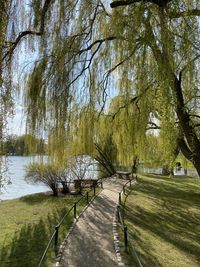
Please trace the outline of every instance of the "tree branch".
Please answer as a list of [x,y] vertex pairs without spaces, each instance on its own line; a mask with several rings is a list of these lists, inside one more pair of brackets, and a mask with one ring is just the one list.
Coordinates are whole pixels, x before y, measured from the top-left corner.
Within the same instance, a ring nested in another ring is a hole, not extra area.
[[134,48],[130,54],[122,60],[119,62],[105,73],[104,75],[105,77],[103,81],[103,85],[105,83],[110,74],[114,71],[120,66],[122,65],[132,57],[136,51],[140,46],[140,42],[139,44],[140,39],[138,39],[134,41],[136,44]]
[[182,69],[179,74],[179,79],[181,80],[183,72],[187,69],[187,67],[195,61],[199,59],[200,58],[200,54],[198,55],[194,58],[192,59],[188,62],[187,63]]
[[[89,60],[86,61],[90,62],[85,66],[84,64],[84,66],[80,72],[67,86],[68,87],[70,86],[81,77],[84,72],[89,69],[92,63],[92,61],[94,57],[100,48],[103,42],[95,42],[93,44],[95,43],[96,44],[98,43],[98,45],[94,52],[92,54]],[[81,53],[85,52],[83,50],[87,51],[91,49],[91,48],[89,49],[85,48],[87,49],[80,50],[79,53],[80,55],[80,51]],[[82,50],[83,52],[81,52]]]
[[33,35],[40,36],[41,34],[40,32],[32,31],[22,31],[24,32],[20,32],[14,43],[13,41],[12,44],[12,45],[10,49],[8,50],[10,51],[7,51],[1,60],[2,61],[3,61],[10,55],[11,55],[19,43],[20,43],[21,39],[28,35]]
[[119,107],[117,111],[112,115],[112,120],[114,120],[118,113],[120,113],[121,110],[126,108],[129,104],[133,103],[138,100],[138,96],[133,97],[130,101],[129,101],[123,105]]
[[46,0],[42,9],[41,16],[40,32],[40,34],[41,36],[44,32],[45,23],[46,15],[47,12],[49,7],[52,0]]
[[200,10],[198,9],[191,9],[193,10],[188,10],[180,12],[172,11],[168,13],[170,14],[168,14],[171,19],[183,17],[194,16],[200,16]]
[[146,131],[151,130],[157,130],[161,129],[161,127],[157,125],[157,124],[151,121],[150,120],[148,124],[150,125],[146,128]]
[[137,40],[135,40],[136,45],[135,46],[133,50],[129,55],[119,62],[105,73],[104,76],[104,77],[101,83],[99,84],[102,84],[103,92],[103,104],[98,117],[100,116],[105,106],[106,98],[105,96],[107,95],[106,90],[108,82],[108,79],[111,73],[116,70],[116,69],[122,65],[132,57],[137,49],[138,49],[140,45],[139,41],[141,40],[139,39]]
[[111,9],[112,8],[115,8],[121,6],[125,6],[133,4],[137,2],[140,2],[142,0],[132,0],[128,1],[129,0],[125,1],[115,1],[110,4]]
[[118,108],[118,109],[112,116],[112,120],[114,120],[116,116],[121,110],[126,108],[128,105],[136,103],[137,104],[140,98],[142,98],[151,87],[151,85],[156,81],[152,81],[138,96],[135,96],[132,98],[126,103]]
[[193,128],[200,127],[200,123],[199,123],[197,124],[196,124],[192,127],[195,127]]
[[117,39],[117,37],[111,36],[112,37],[103,38],[105,39],[100,39],[95,41],[87,47],[81,50],[80,50],[78,54],[80,55],[85,52],[90,50],[97,44],[102,44],[103,42],[110,41]]
[[111,17],[111,14],[109,14],[104,5],[102,2],[103,1],[100,1],[100,5],[105,13],[108,17]]
[[190,117],[195,117],[199,119],[200,119],[200,115],[193,114],[189,114]]
[[121,6],[126,6],[139,2],[153,3],[161,7],[163,7],[167,5],[168,3],[172,1],[173,0],[143,0],[145,1],[139,0],[127,0],[125,1],[115,1],[110,4],[111,9],[112,8],[115,8]]
[[110,175],[110,176],[116,173],[115,169],[113,165],[113,164],[109,158],[109,157],[106,153],[98,143],[95,143],[95,148],[99,154],[99,157],[98,154],[95,158],[107,171]]
[[15,41],[10,44],[12,44],[10,48],[4,55],[1,60],[1,62],[5,60],[7,57],[11,56],[17,46],[24,37],[30,35],[41,36],[44,32],[45,22],[46,14],[50,5],[50,4],[52,0],[45,0],[41,13],[40,31],[35,31],[29,30],[21,32],[20,32]]

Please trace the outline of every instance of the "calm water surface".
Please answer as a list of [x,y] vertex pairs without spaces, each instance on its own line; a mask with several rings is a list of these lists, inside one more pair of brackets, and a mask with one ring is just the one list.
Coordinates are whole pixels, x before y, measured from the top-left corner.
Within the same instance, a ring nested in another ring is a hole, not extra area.
[[39,161],[38,157],[31,157],[11,156],[13,157],[8,157],[9,162],[8,167],[8,175],[10,179],[11,183],[5,186],[6,187],[1,190],[0,196],[0,200],[4,200],[17,198],[25,195],[30,194],[41,192],[49,191],[48,187],[42,184],[35,184],[27,183],[25,180],[25,166],[30,163],[34,161]]

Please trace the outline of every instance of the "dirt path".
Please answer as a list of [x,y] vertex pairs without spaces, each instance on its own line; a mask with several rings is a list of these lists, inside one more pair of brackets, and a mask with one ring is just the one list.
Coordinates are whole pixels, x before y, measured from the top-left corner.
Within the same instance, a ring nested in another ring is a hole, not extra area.
[[113,178],[108,180],[106,180],[103,185],[104,189],[89,207],[79,219],[77,223],[72,232],[68,238],[66,246],[59,266],[64,267],[112,267],[117,266],[117,261],[115,252],[114,247],[112,227],[115,206],[118,199],[118,194],[122,189],[122,187],[125,181]]

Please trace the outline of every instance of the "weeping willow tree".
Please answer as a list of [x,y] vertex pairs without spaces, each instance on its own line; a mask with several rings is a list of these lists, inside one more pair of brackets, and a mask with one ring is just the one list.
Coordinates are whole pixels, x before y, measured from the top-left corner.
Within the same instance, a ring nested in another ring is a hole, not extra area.
[[[20,30],[16,35],[3,59],[5,62],[11,54],[15,55],[22,43],[28,40],[34,44],[37,51],[37,59],[29,77],[24,94],[28,117],[27,126],[31,132],[37,132],[44,128],[54,132],[54,140],[63,140],[63,144],[70,144],[79,128],[72,123],[73,119],[80,120],[77,115],[82,107],[87,106],[91,116],[85,121],[89,124],[85,133],[85,148],[90,150],[91,140],[90,136],[95,136],[94,126],[99,116],[94,120],[94,110],[98,111],[100,115],[107,113],[109,99],[118,94],[124,96],[113,105],[112,118],[113,136],[119,152],[118,158],[123,161],[130,161],[129,156],[130,147],[139,153],[145,154],[145,139],[148,128],[156,127],[154,117],[158,121],[163,140],[166,157],[173,157],[174,151],[177,146],[186,158],[191,161],[200,176],[199,96],[199,74],[198,69],[200,56],[199,51],[199,27],[200,5],[198,0],[145,0],[104,1],[96,0],[92,1],[88,0],[67,1],[61,0],[47,0],[43,1],[33,0],[27,12],[31,15],[31,19],[25,19]],[[64,154],[66,149],[64,145],[57,146],[59,153],[55,153],[56,148],[54,145],[54,154]],[[21,13],[22,7],[14,5],[15,15]],[[13,19],[14,26],[17,19]]]

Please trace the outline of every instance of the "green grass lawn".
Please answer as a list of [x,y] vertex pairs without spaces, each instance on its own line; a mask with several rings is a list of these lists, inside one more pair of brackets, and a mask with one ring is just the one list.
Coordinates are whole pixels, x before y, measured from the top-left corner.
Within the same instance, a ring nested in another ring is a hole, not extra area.
[[[28,267],[37,266],[56,225],[67,211],[81,196],[75,196],[55,197],[42,193],[31,195],[17,199],[0,202],[0,267]],[[73,221],[73,210],[71,216],[67,217],[59,231],[59,243],[60,245]],[[47,255],[48,259],[45,266],[54,259],[53,244],[52,245],[50,251]],[[86,204],[86,201],[81,200],[77,207],[77,213],[78,215]],[[92,193],[90,193],[90,198],[92,197]]]
[[[131,188],[134,189],[126,199],[125,212],[125,222],[128,227],[130,244],[134,245],[141,261],[144,267],[155,267],[159,266],[172,267],[200,267],[200,179],[178,177],[174,178],[165,178],[161,176],[152,175],[144,177],[139,176],[139,183]],[[128,266],[136,266],[130,249],[127,254],[123,253],[124,259]]]

